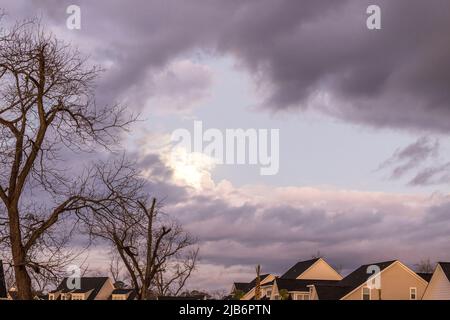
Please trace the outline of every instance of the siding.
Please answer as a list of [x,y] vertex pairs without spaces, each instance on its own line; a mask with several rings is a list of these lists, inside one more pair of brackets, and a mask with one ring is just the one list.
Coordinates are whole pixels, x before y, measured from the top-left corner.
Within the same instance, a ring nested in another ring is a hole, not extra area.
[[111,280],[109,278],[104,284],[102,288],[99,292],[95,298],[95,300],[108,300],[114,290],[114,286]]
[[329,264],[324,261],[325,260],[320,259],[308,269],[300,275],[297,279],[304,279],[325,280],[341,280],[342,278]]
[[439,264],[438,265],[428,286],[424,295],[423,300],[450,300],[450,283],[443,271]]

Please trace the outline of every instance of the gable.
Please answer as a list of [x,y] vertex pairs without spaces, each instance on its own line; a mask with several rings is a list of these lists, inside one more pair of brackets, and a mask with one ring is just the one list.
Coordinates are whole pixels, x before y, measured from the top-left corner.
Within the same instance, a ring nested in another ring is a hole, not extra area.
[[440,262],[438,263],[442,271],[445,275],[446,276],[448,281],[450,281],[450,263],[448,262]]
[[67,293],[71,292],[76,293],[91,293],[85,298],[88,300],[95,299],[104,286],[110,284],[111,280],[107,277],[80,277],[80,288],[74,288],[76,289],[69,288],[69,285],[72,285],[71,279],[65,277],[59,285],[55,292],[60,292]]
[[303,280],[341,280],[342,276],[323,259],[319,259],[301,274],[296,279]]
[[[427,286],[427,282],[399,261],[395,261],[388,266],[381,270],[380,277],[380,288],[375,288],[371,289],[371,299],[394,300],[410,300],[410,288],[416,288],[417,292],[417,299],[420,300],[424,293]],[[367,286],[365,280],[364,282],[341,299],[346,300],[362,300],[362,288]]]
[[423,296],[423,300],[450,300],[450,282],[440,264],[437,264],[436,268]]

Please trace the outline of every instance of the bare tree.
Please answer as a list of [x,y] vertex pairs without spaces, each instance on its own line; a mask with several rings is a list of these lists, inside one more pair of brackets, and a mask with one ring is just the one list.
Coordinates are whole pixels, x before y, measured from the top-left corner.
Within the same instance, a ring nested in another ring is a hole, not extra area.
[[188,251],[186,255],[181,259],[177,259],[173,261],[168,262],[164,268],[156,274],[154,283],[156,288],[156,291],[159,296],[165,296],[169,295],[174,296],[178,296],[185,287],[187,281],[190,277],[192,273],[195,269],[198,255],[198,247],[197,249]]
[[324,258],[324,254],[320,251],[318,251],[312,255],[311,256],[312,259],[315,259]]
[[123,185],[113,185],[111,181],[116,181],[115,172],[103,167],[97,167],[101,172],[102,181],[106,188],[121,193],[115,201],[109,205],[96,207],[94,215],[86,217],[85,223],[89,228],[88,232],[94,238],[106,240],[118,254],[131,280],[132,286],[137,290],[139,299],[149,299],[152,295],[163,294],[178,294],[183,289],[197,262],[198,250],[195,239],[185,232],[179,224],[161,211],[161,207],[157,203],[156,199],[148,201],[146,197],[140,195],[143,183],[138,174],[131,168]]
[[426,259],[421,261],[415,265],[416,269],[416,272],[423,273],[433,273],[434,271],[434,266],[431,262],[429,258]]
[[[26,21],[0,33],[0,222],[0,237],[10,249],[12,262],[19,299],[32,299],[32,277],[29,273],[42,274],[43,270],[50,275],[63,266],[71,255],[64,249],[67,242],[66,233],[57,235],[59,228],[75,225],[76,220],[66,224],[63,219],[90,208],[89,201],[95,196],[95,187],[91,182],[94,170],[87,170],[77,178],[72,178],[76,173],[63,165],[64,156],[72,152],[93,152],[99,145],[107,148],[117,142],[117,129],[123,129],[134,119],[126,118],[124,109],[117,106],[100,108],[95,105],[93,92],[94,82],[100,70],[95,67],[88,67],[85,58],[78,52],[45,32],[38,21]],[[112,190],[108,197],[114,197]]]
[[115,284],[121,282],[122,282],[121,276],[122,272],[122,266],[120,262],[120,256],[119,258],[117,254],[111,254],[111,259],[109,267],[109,273]]

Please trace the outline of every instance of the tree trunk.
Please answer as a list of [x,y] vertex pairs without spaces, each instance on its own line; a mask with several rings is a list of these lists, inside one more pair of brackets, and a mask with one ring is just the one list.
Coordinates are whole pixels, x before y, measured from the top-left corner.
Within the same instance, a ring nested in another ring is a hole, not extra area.
[[17,288],[18,296],[19,300],[32,300],[32,292],[31,279],[26,268],[26,253],[22,244],[21,239],[21,233],[20,226],[18,208],[10,208],[9,213],[10,238],[12,254],[14,266],[15,280]]

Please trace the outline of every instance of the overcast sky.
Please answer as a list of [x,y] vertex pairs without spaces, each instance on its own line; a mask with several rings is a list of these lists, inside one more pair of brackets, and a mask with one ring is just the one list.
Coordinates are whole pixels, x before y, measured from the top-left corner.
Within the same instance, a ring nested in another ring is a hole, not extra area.
[[[448,194],[450,177],[450,99],[450,2],[446,0],[347,1],[323,0],[216,0],[112,1],[0,0],[0,5],[8,14],[8,22],[34,16],[42,17],[43,23],[59,37],[76,46],[94,62],[106,68],[95,91],[99,103],[123,103],[133,112],[140,112],[142,119],[123,140],[123,147],[138,161],[154,195],[165,198],[167,212],[179,219],[191,233],[200,239],[201,262],[190,286],[209,289],[230,288],[232,281],[251,280],[257,263],[262,264],[262,271],[280,274],[298,260],[308,259],[319,250],[331,264],[342,266],[346,272],[360,264],[398,258],[410,266],[422,259],[450,261],[450,199]],[[260,176],[258,166],[215,165],[206,157],[199,157],[195,163],[182,163],[170,160],[168,142],[172,131],[179,128],[193,129],[194,120],[202,120],[205,128],[235,128],[280,129],[280,170],[276,176]],[[80,5],[82,15],[80,31],[66,29],[66,7],[71,4]],[[380,5],[382,30],[368,30],[366,9],[369,4]],[[92,248],[92,264],[101,264],[103,248]]]

